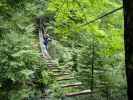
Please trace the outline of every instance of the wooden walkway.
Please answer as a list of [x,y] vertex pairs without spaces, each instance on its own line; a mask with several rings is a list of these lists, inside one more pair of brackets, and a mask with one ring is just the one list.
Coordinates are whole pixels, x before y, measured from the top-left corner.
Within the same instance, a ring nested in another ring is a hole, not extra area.
[[[67,84],[63,84],[59,83],[61,88],[73,88],[74,90],[75,86],[77,88],[78,87],[79,88],[83,85],[82,82],[77,82],[79,81],[75,82],[68,83],[67,80],[74,80],[75,78],[71,71],[71,68],[67,68],[67,70],[65,67],[61,68],[57,67],[51,67],[53,66],[49,67],[49,69],[53,72],[55,76],[57,81],[64,81],[66,82],[63,82]],[[63,96],[70,97],[82,95],[91,94],[91,90],[89,89],[85,89],[87,90],[80,90],[79,92],[75,92],[67,93]],[[51,65],[52,65],[52,63],[48,63]]]
[[[57,82],[59,82],[61,88],[66,89],[66,88],[70,88],[74,89],[76,88],[74,87],[79,88],[77,93],[77,91],[75,92],[71,92],[65,93],[64,97],[65,96],[66,97],[70,97],[82,95],[90,94],[92,93],[90,89],[82,90],[80,87],[83,85],[81,81],[80,83],[78,80],[77,81],[73,74],[72,69],[71,71],[71,66],[67,65],[64,65],[64,67],[61,67],[56,64],[52,62],[51,57],[50,57],[48,52],[47,51],[44,47],[43,42],[43,37],[42,37],[43,35],[41,31],[39,29],[39,38],[41,50],[43,56],[47,63],[47,65],[50,71],[53,71],[51,72],[55,74],[54,75],[56,78]],[[72,82],[74,80],[76,80],[76,82]],[[66,81],[68,81],[72,81],[69,83]]]

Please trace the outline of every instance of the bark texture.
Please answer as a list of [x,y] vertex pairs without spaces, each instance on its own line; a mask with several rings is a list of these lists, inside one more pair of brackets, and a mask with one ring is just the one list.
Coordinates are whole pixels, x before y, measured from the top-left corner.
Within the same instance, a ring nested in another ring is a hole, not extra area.
[[124,28],[125,28],[124,32],[125,48],[125,56],[126,72],[127,77],[128,93],[128,100],[133,100],[133,0],[123,0],[124,10]]

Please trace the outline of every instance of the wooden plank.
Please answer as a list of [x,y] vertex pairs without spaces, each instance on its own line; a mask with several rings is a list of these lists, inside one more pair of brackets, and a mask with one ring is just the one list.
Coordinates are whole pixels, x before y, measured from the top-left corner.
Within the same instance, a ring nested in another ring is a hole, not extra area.
[[54,63],[47,63],[47,65],[54,65]]
[[64,88],[67,87],[72,87],[81,86],[83,84],[80,82],[77,83],[67,84],[60,86]]
[[59,70],[52,70],[52,72],[58,72],[58,73],[63,71]]
[[64,72],[64,71],[56,67],[52,68],[48,68],[51,69],[53,71],[60,71]]
[[70,73],[69,75],[65,75],[59,76],[56,77],[57,81],[59,79],[69,78],[73,77]]
[[59,66],[53,65],[47,65],[49,69],[56,68]]
[[60,70],[62,68],[56,67],[52,67],[54,66],[48,68],[52,70],[56,69]]
[[53,69],[58,67],[54,65],[48,65],[46,66],[50,69],[54,68]]
[[56,72],[67,73],[72,72],[69,70],[64,70],[66,71],[62,70],[53,70],[51,71]]
[[65,78],[57,79],[57,81],[61,81],[68,80],[75,79],[75,77],[67,77],[69,78]]
[[52,65],[48,64],[47,66],[49,67],[53,67],[55,65]]
[[54,74],[54,76],[59,76],[70,75],[70,73],[63,73],[59,74]]
[[84,90],[79,92],[69,93],[65,94],[66,97],[70,97],[82,95],[91,94],[92,93],[90,89],[86,90]]
[[52,65],[50,64],[54,65],[52,64],[57,65],[57,64],[52,62],[48,62],[46,63]]

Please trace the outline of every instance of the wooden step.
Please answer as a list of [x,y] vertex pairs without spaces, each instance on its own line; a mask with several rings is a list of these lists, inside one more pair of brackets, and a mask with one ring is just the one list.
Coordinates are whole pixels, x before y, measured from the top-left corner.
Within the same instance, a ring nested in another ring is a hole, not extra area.
[[63,71],[61,70],[52,70],[52,72],[56,72],[59,73]]
[[56,65],[53,64],[47,64],[48,67],[52,67]]
[[[54,68],[52,69],[56,68],[60,68],[57,66],[51,65],[47,68],[51,69]],[[48,65],[47,64],[47,66],[48,66]]]
[[58,65],[53,63],[47,63],[48,66],[51,66],[58,67]]
[[68,73],[72,71],[68,70],[64,70],[66,71],[62,70],[51,70],[54,72],[58,72],[59,74],[59,72],[64,73]]
[[69,93],[65,94],[66,97],[70,97],[82,95],[91,94],[92,93],[90,89],[86,90],[84,90],[79,92]]
[[63,73],[59,74],[54,74],[54,76],[59,76],[70,75],[70,73]]
[[52,65],[55,64],[50,62],[46,64]]
[[49,67],[49,69],[54,70],[55,69],[59,69],[60,70],[62,68],[56,67]]
[[80,82],[77,83],[67,84],[60,86],[64,88],[67,87],[76,87],[82,85],[82,83]]
[[57,80],[60,79],[66,78],[73,77],[70,73],[69,75],[64,75],[56,77]]
[[68,80],[75,79],[75,77],[67,77],[69,78],[65,78],[57,79],[57,81],[61,81]]
[[59,81],[57,82],[61,85],[66,84],[78,83],[79,81],[74,78],[75,79],[65,80]]
[[48,68],[51,69],[51,70],[56,72],[57,71],[61,71],[62,73],[66,73],[67,71],[70,72],[70,70],[65,70],[55,67],[53,68]]

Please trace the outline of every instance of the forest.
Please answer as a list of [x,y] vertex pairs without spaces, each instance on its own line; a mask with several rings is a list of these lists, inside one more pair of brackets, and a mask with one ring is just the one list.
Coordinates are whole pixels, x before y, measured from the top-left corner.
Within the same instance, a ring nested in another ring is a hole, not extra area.
[[[125,60],[124,35],[124,27],[123,4],[123,0],[0,0],[0,100],[128,100],[127,91],[127,86]],[[44,34],[47,34],[49,39],[47,44],[44,43],[45,39]]]

